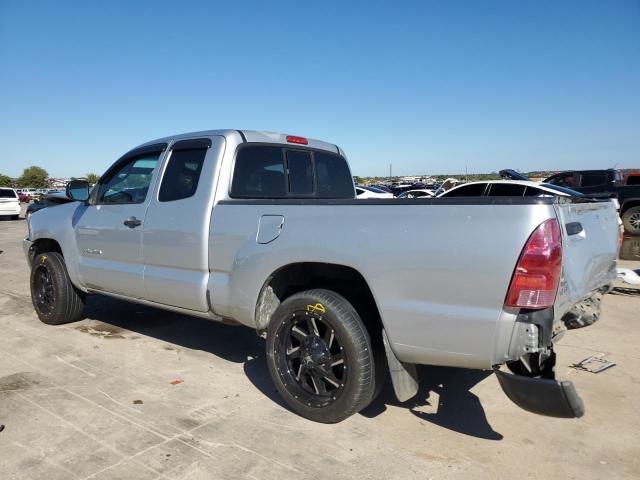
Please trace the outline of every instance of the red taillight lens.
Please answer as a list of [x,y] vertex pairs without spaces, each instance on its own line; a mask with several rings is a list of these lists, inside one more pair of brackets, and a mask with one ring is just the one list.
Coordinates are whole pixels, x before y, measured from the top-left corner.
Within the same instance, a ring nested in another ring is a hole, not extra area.
[[551,219],[544,222],[536,228],[529,238],[522,252],[511,281],[505,302],[506,306],[535,309],[546,308],[554,304],[561,274],[562,258],[562,245],[560,228],[557,219]]
[[306,138],[297,136],[287,136],[286,139],[287,142],[292,143],[306,145],[308,144],[308,140]]

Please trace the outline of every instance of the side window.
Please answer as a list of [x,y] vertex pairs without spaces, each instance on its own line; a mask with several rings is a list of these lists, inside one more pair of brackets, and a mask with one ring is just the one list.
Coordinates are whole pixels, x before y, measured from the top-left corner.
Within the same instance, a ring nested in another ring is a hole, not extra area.
[[288,150],[286,154],[287,160],[287,165],[289,188],[289,193],[296,195],[311,195],[313,192],[313,170],[311,158],[311,153],[302,151]]
[[475,184],[467,185],[457,188],[454,191],[453,189],[445,194],[444,197],[466,197],[483,196],[485,190],[486,184],[483,183],[479,184]]
[[232,196],[250,198],[277,198],[286,196],[286,187],[284,163],[282,149],[278,147],[260,146],[248,146],[240,149],[236,158],[231,189]]
[[546,182],[551,184],[569,188],[573,188],[576,186],[574,180],[575,178],[573,174],[562,174],[564,175],[559,175],[552,177]]
[[356,187],[355,189],[356,193],[356,196],[360,196],[364,194],[365,192],[365,190],[361,188]]
[[354,189],[353,180],[351,176],[345,159],[340,156],[322,152],[314,152],[314,157],[316,170],[317,194],[319,197],[342,198],[354,198]]
[[194,195],[197,189],[206,154],[211,143],[207,140],[200,141],[196,140],[192,141],[188,140],[181,142],[177,142],[173,147],[163,177],[158,198],[160,202],[166,202],[179,200],[188,198]]
[[159,152],[136,156],[126,160],[115,170],[107,174],[106,178],[101,182],[98,194],[98,203],[111,204],[132,204],[141,203],[145,200],[153,174],[155,170],[160,153]]
[[489,185],[489,191],[488,196],[523,196],[526,187],[522,185],[517,184],[505,183],[495,183]]
[[601,186],[606,184],[607,174],[603,172],[604,173],[585,173],[581,175],[581,179],[580,184],[581,187],[590,187]]
[[627,180],[625,185],[640,185],[640,175],[631,175],[627,177]]

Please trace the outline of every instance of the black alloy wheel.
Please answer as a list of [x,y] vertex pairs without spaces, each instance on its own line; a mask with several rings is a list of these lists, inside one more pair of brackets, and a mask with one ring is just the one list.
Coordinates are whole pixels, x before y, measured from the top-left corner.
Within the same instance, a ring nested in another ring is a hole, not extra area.
[[345,361],[345,354],[334,329],[321,313],[298,310],[291,313],[287,319],[281,323],[276,334],[276,343],[278,363],[278,370],[288,390],[295,392],[295,398],[311,407],[323,407],[339,398],[344,388],[348,373]]
[[297,293],[285,299],[275,311],[268,326],[266,348],[269,371],[278,391],[293,411],[310,420],[325,423],[336,423],[365,408],[374,398],[376,382],[376,369],[383,366],[377,364],[369,333],[358,313],[345,297],[329,290],[315,289]]
[[56,296],[56,294],[52,278],[49,270],[46,264],[42,263],[35,266],[33,276],[33,298],[37,311],[45,315],[50,315],[54,308]]

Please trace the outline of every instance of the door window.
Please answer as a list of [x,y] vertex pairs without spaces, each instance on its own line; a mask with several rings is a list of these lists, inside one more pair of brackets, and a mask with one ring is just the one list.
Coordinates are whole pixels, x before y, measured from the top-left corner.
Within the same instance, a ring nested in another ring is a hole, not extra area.
[[471,184],[462,186],[451,190],[442,196],[444,197],[466,197],[483,196],[485,189],[487,184],[483,183],[477,184]]
[[581,177],[580,187],[589,187],[602,186],[606,184],[607,174],[603,172],[604,173],[582,173]]
[[567,174],[563,174],[557,175],[548,179],[545,183],[550,183],[550,184],[568,188],[572,188],[576,187],[573,173],[569,173]]
[[98,199],[98,203],[107,204],[137,204],[145,201],[152,177],[155,170],[160,153],[151,153],[131,158],[125,161],[113,171],[109,173],[100,185]]
[[[196,192],[205,157],[209,147],[210,143],[209,141],[202,142],[188,141],[176,143],[173,149],[163,176],[158,198],[160,202],[166,202],[184,199],[193,196]],[[180,145],[183,142],[184,146]]]
[[488,196],[523,196],[526,187],[523,185],[507,183],[496,183],[492,184],[489,184],[489,189]]

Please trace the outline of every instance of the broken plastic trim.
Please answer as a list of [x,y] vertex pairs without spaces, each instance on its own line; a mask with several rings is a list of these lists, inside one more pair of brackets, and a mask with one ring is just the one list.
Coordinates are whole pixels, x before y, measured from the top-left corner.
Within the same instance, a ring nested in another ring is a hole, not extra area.
[[509,374],[494,368],[495,373],[504,392],[510,400],[524,410],[541,415],[562,418],[581,418],[585,412],[584,405],[572,382],[552,379],[535,378]]

